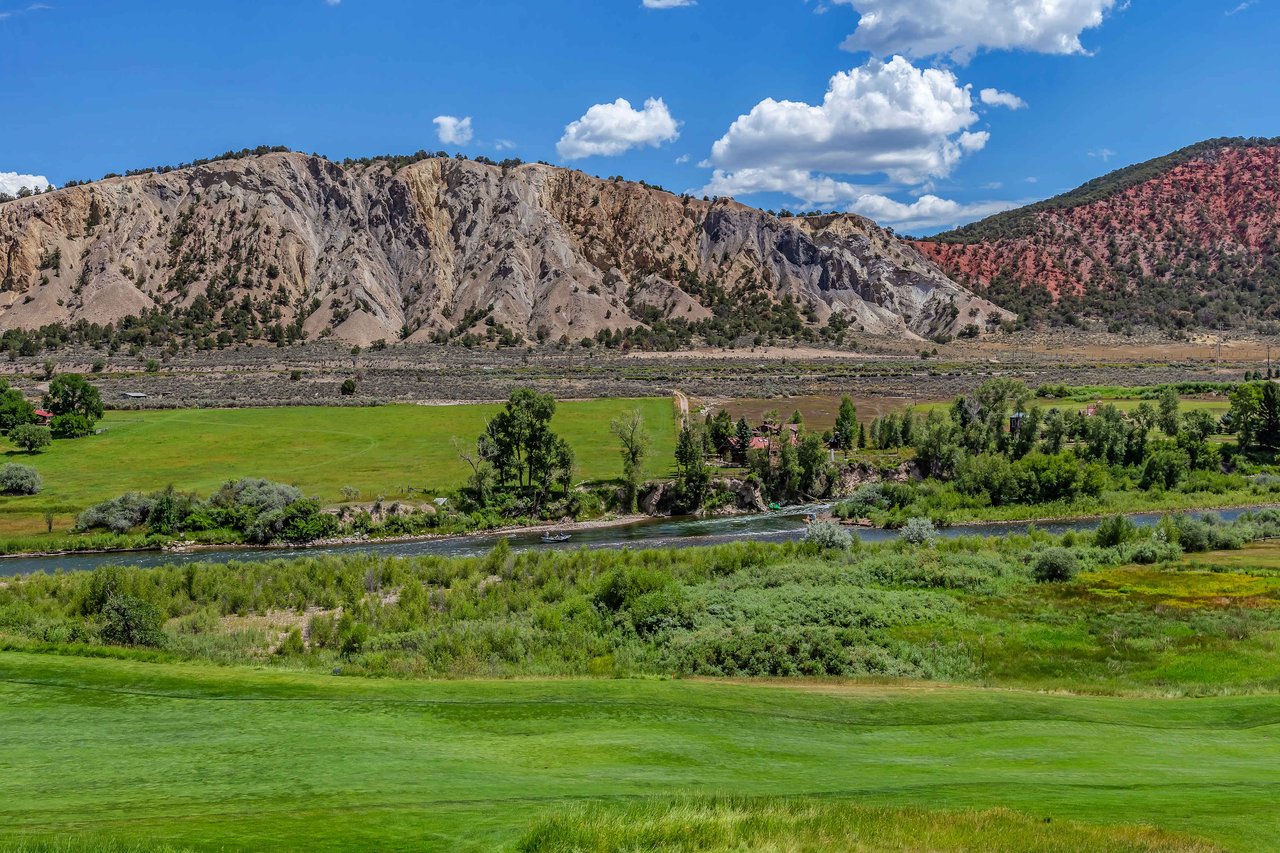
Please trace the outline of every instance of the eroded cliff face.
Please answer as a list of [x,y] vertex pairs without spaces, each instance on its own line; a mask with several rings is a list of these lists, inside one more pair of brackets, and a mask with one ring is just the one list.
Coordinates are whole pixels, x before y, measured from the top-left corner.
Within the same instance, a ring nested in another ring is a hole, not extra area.
[[[1263,316],[1279,316],[1280,306],[1261,304],[1236,316],[1215,307],[1206,315],[1195,297],[1205,294],[1230,298],[1230,290],[1256,291],[1264,278],[1276,280],[1275,260],[1280,249],[1280,145],[1237,146],[1224,144],[1154,177],[1085,204],[1040,210],[1009,234],[976,241],[945,239],[921,241],[914,246],[956,280],[981,290],[992,284],[1045,292],[1053,300],[1090,294],[1111,294],[1138,300],[1179,300],[1177,308],[1191,325],[1222,325]],[[988,220],[996,224],[1008,214]]]
[[105,324],[157,308],[245,339],[279,334],[281,328],[363,344],[502,327],[529,341],[581,338],[642,325],[654,315],[696,323],[711,316],[710,290],[721,292],[720,312],[737,292],[765,293],[774,302],[789,297],[823,325],[834,313],[844,315],[852,329],[874,334],[933,335],[1009,316],[956,284],[914,249],[858,216],[782,219],[726,200],[710,203],[627,182],[601,180],[574,171],[533,164],[505,168],[457,159],[427,159],[397,169],[384,161],[347,167],[302,154],[278,153],[221,161],[167,173],[115,178],[0,205],[0,329],[83,321]]

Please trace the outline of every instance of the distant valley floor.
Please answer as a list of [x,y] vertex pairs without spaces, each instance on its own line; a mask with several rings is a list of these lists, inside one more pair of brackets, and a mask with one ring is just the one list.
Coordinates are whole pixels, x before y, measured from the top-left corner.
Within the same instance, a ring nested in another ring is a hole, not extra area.
[[[65,351],[0,363],[0,376],[34,395],[42,391],[46,359],[60,371],[92,372],[109,408],[242,407],[277,405],[482,402],[505,401],[513,387],[530,386],[561,399],[632,398],[669,395],[678,389],[699,400],[844,394],[938,400],[969,392],[991,375],[1014,376],[1031,385],[1141,385],[1196,381],[1239,381],[1247,371],[1266,371],[1269,347],[1280,365],[1280,339],[1199,337],[1179,342],[1157,333],[1125,336],[1057,330],[1052,332],[999,335],[978,342],[958,341],[946,344],[886,338],[867,339],[855,350],[826,350],[783,346],[665,353],[575,347],[534,349],[468,349],[460,346],[412,345],[354,352],[348,346],[322,342],[287,348],[259,346],[225,350],[105,354],[94,350]],[[340,388],[348,379],[355,382],[354,392],[345,396]]]

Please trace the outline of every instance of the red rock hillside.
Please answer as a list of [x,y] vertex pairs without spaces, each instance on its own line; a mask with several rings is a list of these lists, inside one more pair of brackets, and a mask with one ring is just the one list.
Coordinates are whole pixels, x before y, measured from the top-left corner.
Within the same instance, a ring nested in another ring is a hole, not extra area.
[[1280,140],[1214,140],[1102,177],[1066,195],[997,216],[914,244],[957,282],[1020,314],[1023,323],[1070,322],[1081,316],[1104,319],[1112,324],[1153,323],[1164,326],[1224,328],[1263,324],[1280,317]]

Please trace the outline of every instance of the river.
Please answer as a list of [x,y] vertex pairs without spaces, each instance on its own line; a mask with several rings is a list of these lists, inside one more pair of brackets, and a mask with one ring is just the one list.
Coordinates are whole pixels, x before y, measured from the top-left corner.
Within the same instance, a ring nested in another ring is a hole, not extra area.
[[[403,542],[364,542],[331,546],[270,549],[233,547],[185,552],[126,552],[45,556],[20,556],[0,558],[0,577],[59,571],[88,571],[105,564],[139,567],[242,561],[257,561],[304,556],[362,553],[401,557],[432,555],[453,557],[483,555],[505,536],[515,551],[535,549],[578,549],[695,547],[738,541],[782,542],[801,538],[807,514],[827,509],[827,504],[790,507],[778,512],[705,519],[686,517],[647,520],[628,524],[576,529],[567,543],[544,544],[538,532],[474,534]],[[942,537],[995,536],[1027,531],[1032,523],[979,523],[953,526],[938,531]],[[1098,519],[1035,523],[1036,528],[1058,535],[1069,530],[1090,531],[1098,525]],[[897,539],[897,531],[872,528],[855,528],[864,543]],[[1128,516],[1139,526],[1152,526],[1167,513],[1145,513]],[[1223,520],[1234,520],[1249,509],[1214,510]]]

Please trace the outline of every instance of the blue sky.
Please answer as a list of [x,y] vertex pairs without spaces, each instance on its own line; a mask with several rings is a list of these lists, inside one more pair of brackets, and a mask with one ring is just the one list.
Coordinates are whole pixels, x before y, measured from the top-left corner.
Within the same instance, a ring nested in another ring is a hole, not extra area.
[[726,194],[768,208],[856,210],[910,233],[929,233],[1009,206],[1061,192],[1118,166],[1157,156],[1211,136],[1280,136],[1280,0],[698,0],[269,0],[186,3],[134,0],[0,0],[0,189],[33,175],[62,182],[268,143],[340,157],[441,149],[570,165],[595,174],[642,179],[679,191]]

